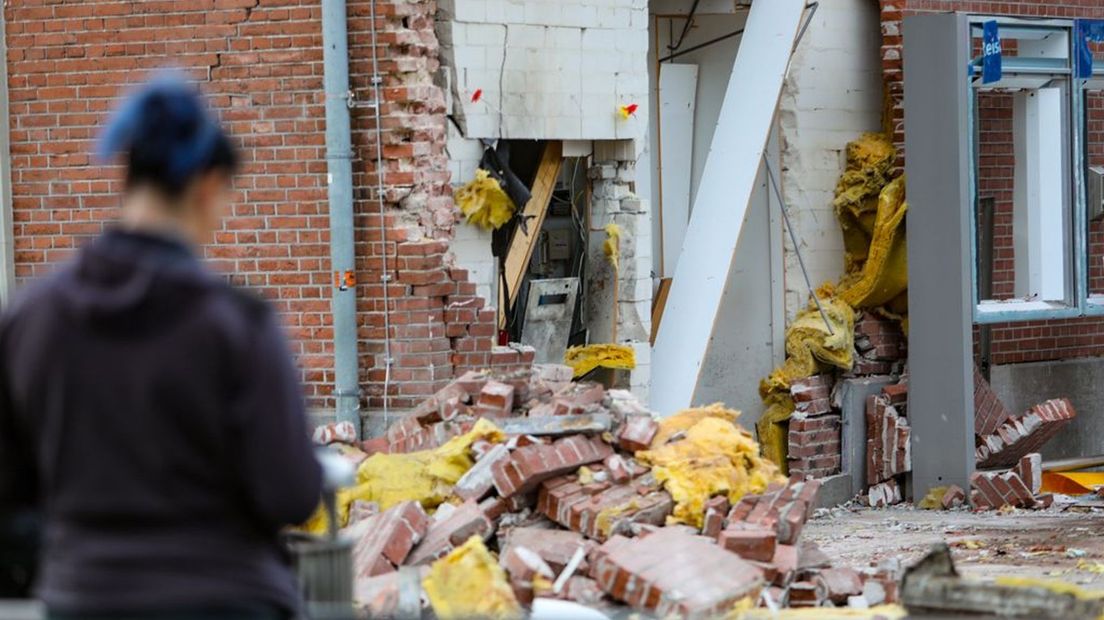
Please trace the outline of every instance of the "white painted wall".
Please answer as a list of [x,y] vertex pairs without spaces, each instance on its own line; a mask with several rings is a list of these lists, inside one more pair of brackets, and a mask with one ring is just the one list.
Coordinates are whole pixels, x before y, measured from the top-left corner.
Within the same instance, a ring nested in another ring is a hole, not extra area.
[[[498,286],[496,263],[491,250],[491,232],[465,222],[455,226],[453,239],[449,245],[459,267],[469,270],[470,280],[477,285],[476,294],[492,305],[496,303]],[[482,156],[482,146],[479,141],[466,139],[459,135],[455,127],[450,123],[448,127],[448,139],[446,147],[449,157],[451,180],[454,187],[464,184],[474,178],[475,170]]]
[[[882,110],[882,84],[879,54],[880,28],[876,3],[866,0],[821,0],[819,7],[793,58],[778,116],[781,144],[782,170],[782,190],[814,288],[825,281],[836,281],[842,273],[844,253],[842,237],[832,204],[834,189],[845,162],[845,146],[862,132],[879,130]],[[785,304],[787,317],[791,318],[807,304],[808,292],[788,235],[785,239]]]
[[[843,268],[843,243],[832,202],[835,185],[844,165],[846,144],[863,132],[880,129],[882,94],[879,54],[880,28],[876,4],[868,0],[823,0],[792,60],[776,122],[777,150],[770,155],[781,176],[782,189],[814,285],[839,279]],[[703,402],[715,400],[744,411],[743,424],[753,423],[762,412],[756,385],[784,356],[783,334],[786,321],[804,307],[809,297],[792,245],[782,225],[779,210],[761,175],[744,224],[718,322],[694,400]],[[673,60],[700,66],[691,167],[693,200],[710,144],[727,76],[741,40],[738,36]],[[742,1],[702,2],[684,48],[742,28],[747,13]],[[658,18],[655,30],[662,56],[673,35],[677,39],[683,21]],[[653,162],[652,197],[659,197],[655,128],[653,124],[650,141]],[[652,13],[670,16],[678,7],[674,0],[652,0]],[[654,217],[655,254],[658,258],[658,217]],[[653,214],[661,207],[653,198]]]
[[[643,137],[647,127],[647,68],[647,0],[440,0],[437,15],[441,53],[453,94],[453,110],[469,138],[568,139],[618,139]],[[619,118],[619,106],[633,103],[641,106],[636,116],[627,120]],[[471,102],[474,91],[482,89],[483,100]]]

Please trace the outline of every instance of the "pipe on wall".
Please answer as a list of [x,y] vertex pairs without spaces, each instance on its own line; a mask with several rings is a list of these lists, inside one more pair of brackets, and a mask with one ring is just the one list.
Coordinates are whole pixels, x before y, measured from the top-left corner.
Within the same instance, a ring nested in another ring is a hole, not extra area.
[[325,134],[329,212],[331,268],[333,272],[332,297],[335,384],[333,393],[336,403],[337,422],[352,422],[359,436],[361,432],[356,313],[356,296],[353,200],[352,158],[347,17],[345,0],[322,0],[322,20],[326,130]]
[[[15,288],[14,251],[14,238],[11,182],[12,178],[10,165],[11,155],[9,132],[9,108],[7,62],[0,63],[0,140],[0,305],[4,305],[10,300]],[[6,25],[2,12],[0,12],[0,50],[3,58],[7,58]]]

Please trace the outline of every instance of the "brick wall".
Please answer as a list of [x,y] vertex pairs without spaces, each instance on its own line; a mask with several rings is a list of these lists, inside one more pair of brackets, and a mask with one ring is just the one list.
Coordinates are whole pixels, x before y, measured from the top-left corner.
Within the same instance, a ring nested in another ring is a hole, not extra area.
[[[881,50],[882,65],[888,99],[887,125],[902,151],[904,142],[901,19],[905,14],[955,11],[1015,16],[1068,18],[1104,18],[1104,5],[1093,0],[1019,0],[996,2],[969,0],[880,0],[883,42]],[[1013,284],[1012,221],[1012,97],[1002,93],[983,96],[979,116],[981,168],[979,182],[982,196],[991,195],[995,200],[994,273],[994,298],[1011,297]],[[1072,320],[1040,321],[992,325],[992,363],[997,364],[1052,360],[1074,357],[1104,355],[1104,320],[1097,318],[1081,318]],[[1104,99],[1097,94],[1089,99],[1089,160],[1091,165],[1104,164]],[[1090,291],[1104,293],[1104,222],[1091,222],[1090,229]]]
[[[311,406],[328,406],[332,380],[330,297],[320,6],[319,0],[22,0],[6,3],[16,273],[20,282],[47,273],[117,216],[120,170],[100,167],[89,156],[98,129],[119,95],[154,69],[170,63],[184,69],[202,85],[244,150],[245,167],[237,182],[233,212],[204,253],[217,267],[271,299],[290,331]],[[385,223],[382,229],[373,192],[376,154],[371,109],[354,109],[354,168],[361,372],[368,407],[380,406],[384,373],[383,312],[391,310],[394,366],[393,405],[400,409],[441,388],[457,369],[524,363],[521,352],[493,348],[494,318],[463,270],[450,269],[449,244],[454,222],[445,145],[444,95],[432,80],[439,64],[434,24],[435,3],[430,0],[381,0],[377,6],[381,72],[384,76],[383,133]],[[349,0],[349,35],[352,87],[362,101],[370,98],[370,3],[365,0]],[[391,306],[382,302],[383,256],[389,257]]]

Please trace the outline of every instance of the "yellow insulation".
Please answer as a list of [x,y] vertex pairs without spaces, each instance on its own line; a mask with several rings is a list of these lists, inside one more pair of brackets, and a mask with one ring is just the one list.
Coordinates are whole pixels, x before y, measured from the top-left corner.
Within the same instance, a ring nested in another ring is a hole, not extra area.
[[464,620],[476,618],[509,619],[523,617],[522,610],[509,583],[505,572],[488,550],[479,536],[473,536],[465,543],[434,563],[423,582],[423,588],[437,618],[441,620]]
[[615,223],[610,222],[605,228],[607,237],[603,244],[603,251],[605,255],[610,262],[615,271],[619,271],[620,244],[620,240],[622,232],[620,227]]
[[845,275],[839,285],[841,298],[854,308],[876,308],[886,304],[892,312],[899,314],[907,311],[907,245],[904,227],[904,222],[907,206],[905,199],[905,176],[900,176],[884,187],[878,197],[875,218],[866,256],[859,271]]
[[771,482],[785,482],[775,465],[760,456],[759,446],[748,432],[737,425],[738,412],[717,404],[707,407],[689,409],[662,420],[650,449],[636,453],[636,458],[652,467],[655,475],[677,504],[668,520],[668,524],[681,523],[701,528],[705,502],[715,495],[726,495],[733,504],[746,494],[762,493]]
[[516,210],[516,206],[510,199],[497,180],[490,176],[486,170],[477,169],[474,180],[454,190],[454,200],[469,223],[475,224],[487,230],[496,230],[510,220]]
[[564,363],[573,369],[575,377],[580,377],[599,367],[614,369],[631,370],[635,368],[635,351],[631,346],[618,344],[591,344],[591,345],[572,347],[565,352]]
[[[500,443],[506,437],[492,422],[481,418],[470,432],[452,439],[436,449],[402,454],[374,454],[361,464],[357,472],[357,486],[340,490],[337,495],[338,519],[339,527],[347,523],[349,506],[354,500],[375,501],[383,511],[400,502],[410,500],[418,501],[427,509],[435,508],[450,497],[453,486],[474,464],[470,448],[479,439]],[[326,531],[326,513],[321,507],[302,528],[318,535]]]
[[899,319],[907,331],[907,248],[905,234],[906,201],[904,176],[891,179],[896,158],[896,150],[889,135],[880,133],[867,133],[847,145],[847,166],[837,182],[833,204],[842,230],[845,249],[845,273],[836,285],[825,284],[815,294],[826,312],[831,331],[813,301],[791,322],[786,334],[787,360],[760,383],[760,394],[767,408],[757,424],[758,437],[765,456],[784,468],[786,456],[786,433],[794,405],[787,392],[794,381],[834,368],[849,370],[853,363],[853,336],[855,311],[861,309],[876,311],[882,315]]

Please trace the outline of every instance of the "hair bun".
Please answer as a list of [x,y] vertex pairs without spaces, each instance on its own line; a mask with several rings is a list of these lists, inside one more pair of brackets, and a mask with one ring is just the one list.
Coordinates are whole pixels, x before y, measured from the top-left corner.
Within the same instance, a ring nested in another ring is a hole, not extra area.
[[209,111],[204,99],[196,87],[175,73],[160,76],[149,82],[124,101],[103,132],[98,147],[98,155],[106,161],[122,154],[128,162],[128,185],[151,182],[170,195],[178,195],[193,177],[212,168],[232,169],[237,161],[229,140]]

